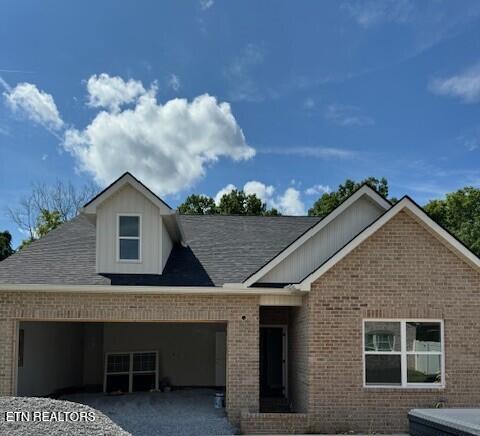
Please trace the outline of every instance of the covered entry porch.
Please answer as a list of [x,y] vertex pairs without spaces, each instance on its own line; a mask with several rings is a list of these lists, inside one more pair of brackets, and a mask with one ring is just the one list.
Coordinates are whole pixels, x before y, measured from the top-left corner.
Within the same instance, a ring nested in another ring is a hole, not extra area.
[[299,305],[297,306],[261,306],[260,311],[259,336],[259,374],[260,412],[273,413],[305,412],[306,394],[304,381],[306,374],[305,355],[306,345],[306,325],[301,316],[304,309]]

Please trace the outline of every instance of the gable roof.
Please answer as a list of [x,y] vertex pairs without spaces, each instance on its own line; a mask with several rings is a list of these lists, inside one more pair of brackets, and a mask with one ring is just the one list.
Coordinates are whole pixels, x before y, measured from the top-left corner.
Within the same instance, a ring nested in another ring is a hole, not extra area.
[[117,179],[83,206],[82,211],[88,214],[92,214],[96,213],[96,208],[113,194],[117,192],[127,184],[131,186],[135,189],[140,192],[159,208],[162,214],[173,214],[174,212],[172,208],[139,180],[130,173],[126,172]]
[[277,254],[253,274],[248,277],[243,283],[244,286],[251,286],[256,282],[263,277],[276,266],[307,241],[313,237],[321,230],[340,215],[343,212],[362,197],[366,196],[372,201],[386,211],[393,206],[389,202],[376,191],[368,185],[364,184],[330,213],[289,245]]
[[26,248],[0,262],[0,284],[47,284],[84,285],[190,286],[221,286],[225,283],[242,281],[313,225],[319,221],[319,217],[283,217],[227,216],[220,215],[204,216],[184,215],[176,216],[182,225],[188,247],[175,244],[162,275],[128,274],[97,274],[95,267],[95,223],[87,216],[82,214],[72,220],[63,224]]
[[311,283],[324,274],[364,241],[387,223],[401,211],[405,211],[452,251],[469,264],[476,269],[480,271],[480,258],[453,235],[437,223],[416,203],[410,197],[405,196],[398,202],[359,234],[355,237],[320,266],[301,281],[295,288],[302,290],[309,290]]
[[[384,209],[384,213],[296,285],[290,287],[305,291],[310,290],[310,284],[333,266],[403,209],[459,256],[475,268],[480,269],[480,259],[451,234],[436,223],[409,197],[405,197],[393,206],[367,185],[355,193],[325,218],[280,216],[276,217],[209,215],[177,215],[170,208],[167,219],[177,222],[183,237],[176,240],[181,241],[186,245],[177,243],[172,250],[162,275],[140,274],[97,274],[95,266],[96,227],[91,215],[83,213],[76,218],[62,225],[28,247],[0,262],[0,285],[15,284],[108,286],[112,285],[141,286],[204,287],[232,285],[246,291],[254,286],[256,278],[262,276],[301,245],[316,234],[343,211],[364,195]],[[127,173],[113,183],[120,187],[120,179],[130,183],[140,182]],[[105,194],[112,185],[84,206],[90,207]],[[285,286],[291,283],[261,284],[265,286]],[[162,202],[164,208],[169,206]],[[151,195],[155,195],[145,187]]]

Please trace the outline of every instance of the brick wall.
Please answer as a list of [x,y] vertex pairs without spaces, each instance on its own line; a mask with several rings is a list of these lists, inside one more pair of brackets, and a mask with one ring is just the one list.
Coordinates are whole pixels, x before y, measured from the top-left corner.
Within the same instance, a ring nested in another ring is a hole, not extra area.
[[275,413],[254,413],[244,412],[241,416],[241,430],[242,434],[265,434],[269,435],[276,434],[302,434],[311,433],[308,414]]
[[308,299],[304,297],[302,306],[298,307],[292,307],[290,310],[290,319],[288,336],[289,354],[289,400],[291,404],[293,412],[306,412],[308,408],[308,313]]
[[[16,345],[16,323],[12,320],[0,318],[0,392],[0,396],[13,392],[14,386],[13,382],[14,378],[14,364]],[[3,303],[0,297],[0,309]]]
[[[405,212],[401,212],[312,285],[312,291],[304,299],[304,306],[290,309],[289,326],[290,358],[290,392],[295,411],[308,413],[308,431],[327,432],[397,432],[407,430],[407,410],[416,407],[431,407],[435,402],[444,401],[447,407],[480,406],[480,275],[448,249]],[[13,370],[16,319],[100,321],[223,321],[228,323],[227,342],[227,409],[232,420],[239,423],[240,411],[258,412],[259,316],[258,297],[195,296],[41,293],[0,293],[0,394],[11,394],[13,390]],[[446,389],[363,388],[362,322],[363,318],[428,318],[443,319],[445,332]],[[302,414],[277,415],[249,413],[241,424],[248,431],[258,431],[268,433],[284,431],[287,419],[295,419],[301,432],[305,419]]]
[[[480,274],[450,251],[405,212],[401,212],[382,228],[353,251],[315,283],[308,298],[309,336],[309,374],[308,409],[315,430],[325,432],[359,431],[394,432],[407,430],[407,410],[416,407],[432,407],[437,401],[445,401],[447,407],[480,406],[480,293]],[[362,323],[363,318],[430,318],[443,319],[445,332],[446,389],[363,388]]]
[[180,295],[174,296],[162,295],[43,293],[14,292],[16,293],[0,293],[0,372],[0,395],[11,395],[14,391],[14,351],[16,324],[15,320],[112,321],[197,321],[221,321],[227,323],[227,411],[233,422],[238,422],[241,409],[258,411],[259,393],[259,356],[258,352],[259,332],[259,314],[258,297],[254,296],[237,297]]

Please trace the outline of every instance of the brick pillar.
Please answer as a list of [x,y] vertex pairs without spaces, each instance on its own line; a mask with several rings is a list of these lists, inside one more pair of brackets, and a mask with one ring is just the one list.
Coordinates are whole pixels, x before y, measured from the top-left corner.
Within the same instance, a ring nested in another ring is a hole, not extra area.
[[245,320],[241,319],[228,321],[227,334],[227,393],[227,411],[229,419],[234,423],[238,423],[240,418],[240,414],[242,410],[247,410],[251,412],[259,412],[259,324],[258,315],[254,316],[250,313]]
[[14,373],[13,369],[14,355],[16,347],[15,345],[16,337],[16,325],[14,320],[0,319],[0,396],[9,395],[14,395]]

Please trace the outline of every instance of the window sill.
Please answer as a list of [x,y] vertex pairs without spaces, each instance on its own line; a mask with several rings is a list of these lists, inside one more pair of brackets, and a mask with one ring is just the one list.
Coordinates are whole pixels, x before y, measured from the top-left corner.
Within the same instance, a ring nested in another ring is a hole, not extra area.
[[141,264],[142,262],[142,260],[138,260],[132,259],[131,260],[125,259],[120,259],[116,261],[118,262],[117,263],[134,264]]
[[363,388],[367,390],[391,390],[389,389],[398,390],[420,390],[418,389],[425,390],[429,390],[436,391],[445,389],[445,385],[441,384],[437,385],[429,384],[418,384],[416,385],[397,386],[393,385],[389,386],[390,385],[364,385]]

